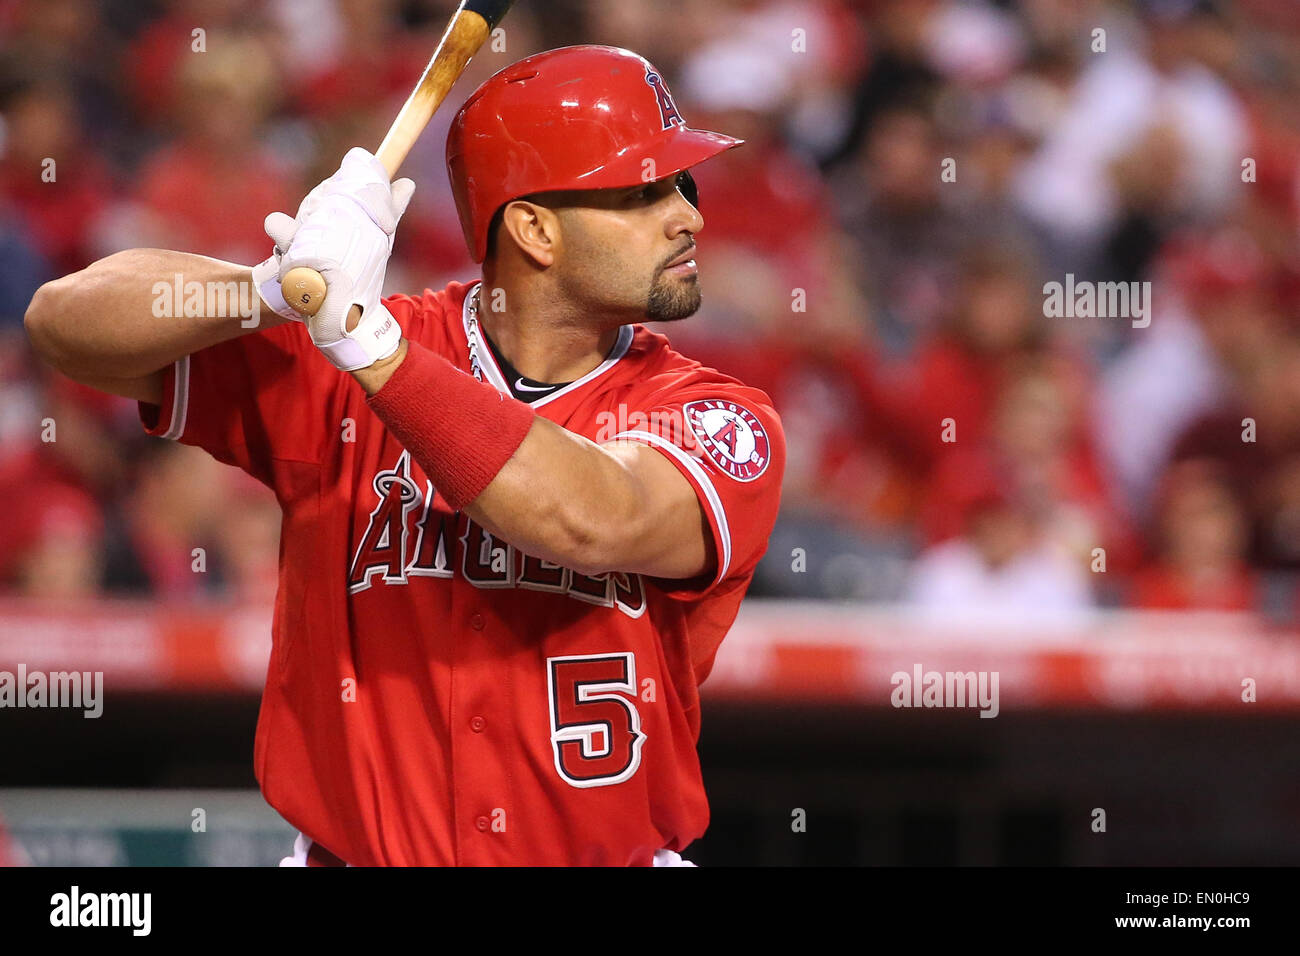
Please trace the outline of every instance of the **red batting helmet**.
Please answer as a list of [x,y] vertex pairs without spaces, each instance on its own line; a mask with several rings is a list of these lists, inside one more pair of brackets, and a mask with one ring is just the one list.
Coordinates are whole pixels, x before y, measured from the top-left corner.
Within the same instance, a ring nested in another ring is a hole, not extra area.
[[583,44],[532,55],[496,73],[473,93],[453,120],[447,143],[447,165],[460,220],[473,260],[480,263],[486,255],[489,226],[497,210],[515,198],[546,191],[627,187],[673,175],[743,142],[721,134],[688,128],[659,72],[645,58],[621,48]]

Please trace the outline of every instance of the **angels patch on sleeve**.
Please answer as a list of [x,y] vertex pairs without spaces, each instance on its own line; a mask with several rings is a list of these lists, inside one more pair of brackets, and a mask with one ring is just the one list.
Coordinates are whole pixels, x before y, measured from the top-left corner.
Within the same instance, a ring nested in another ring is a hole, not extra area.
[[770,442],[762,421],[745,407],[726,399],[710,399],[690,402],[683,405],[686,419],[699,442],[701,450],[725,473],[737,481],[748,482],[760,478],[770,462]]

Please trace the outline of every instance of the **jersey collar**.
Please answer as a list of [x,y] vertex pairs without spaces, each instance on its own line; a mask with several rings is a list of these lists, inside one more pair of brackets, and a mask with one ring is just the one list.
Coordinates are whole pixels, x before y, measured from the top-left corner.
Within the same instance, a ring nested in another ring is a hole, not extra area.
[[[537,408],[578,389],[604,374],[622,359],[631,345],[634,335],[634,325],[621,325],[615,344],[604,361],[585,375],[550,394],[529,403],[531,407]],[[481,369],[486,380],[504,394],[514,396],[490,348],[483,348],[480,352]],[[467,342],[469,333],[469,304],[473,295],[482,285],[481,281],[473,284],[468,290],[462,305],[462,324]]]

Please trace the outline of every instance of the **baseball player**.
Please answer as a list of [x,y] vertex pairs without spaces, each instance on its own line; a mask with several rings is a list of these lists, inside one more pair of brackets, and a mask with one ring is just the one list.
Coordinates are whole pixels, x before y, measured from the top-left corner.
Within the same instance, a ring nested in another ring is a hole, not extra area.
[[[255,741],[255,771],[266,800],[300,831],[293,862],[328,865],[681,865],[679,852],[706,830],[708,810],[696,747],[700,728],[699,691],[763,553],[777,513],[786,448],[780,422],[766,394],[683,356],[639,322],[686,319],[701,303],[694,241],[702,226],[688,169],[741,141],[688,128],[660,73],[629,50],[580,45],[528,57],[488,79],[456,114],[447,144],[447,164],[465,237],[483,279],[421,294],[380,297],[386,264],[413,183],[389,179],[373,155],[355,148],[291,217],[274,212],[266,221],[276,252],[251,269],[194,255],[146,249],[117,254],[39,290],[25,320],[35,347],[46,360],[78,380],[137,400],[148,433],[199,447],[270,486],[284,510],[272,651]],[[251,329],[238,317],[151,318],[149,289],[178,275],[203,283],[254,282],[274,319]],[[296,266],[319,270],[329,285],[321,310],[302,322],[281,296],[279,279]]]

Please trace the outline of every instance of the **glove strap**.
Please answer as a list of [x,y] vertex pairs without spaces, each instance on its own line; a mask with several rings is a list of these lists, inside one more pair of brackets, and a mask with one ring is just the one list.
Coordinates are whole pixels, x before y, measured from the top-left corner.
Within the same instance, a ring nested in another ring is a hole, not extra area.
[[382,304],[375,309],[364,314],[355,329],[337,341],[323,345],[317,344],[318,348],[335,367],[343,371],[352,371],[369,366],[390,356],[397,350],[402,338],[402,331],[398,322]]
[[272,256],[252,268],[252,280],[262,300],[277,314],[284,318],[295,321],[303,321],[303,316],[292,308],[283,297],[279,277],[279,256],[274,254]]

